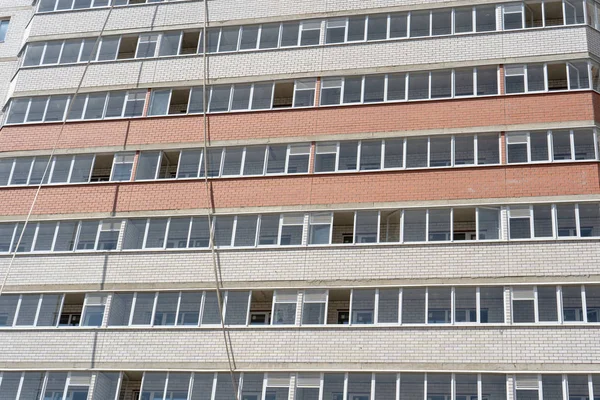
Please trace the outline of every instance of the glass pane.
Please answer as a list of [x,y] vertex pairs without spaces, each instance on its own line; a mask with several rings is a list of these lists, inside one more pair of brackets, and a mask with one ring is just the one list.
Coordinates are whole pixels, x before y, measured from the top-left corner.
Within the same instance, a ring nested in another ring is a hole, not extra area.
[[46,113],[45,117],[45,121],[49,122],[60,121],[64,119],[65,112],[69,96],[51,96]]
[[129,321],[130,317],[134,293],[113,293],[110,308],[110,312],[108,322],[108,326],[124,326],[129,325]]
[[287,149],[287,145],[280,145],[278,146],[268,146],[267,163],[267,174],[276,174],[285,172],[285,166]]
[[407,150],[406,148],[406,168],[422,168],[427,167],[428,157],[427,158],[428,150],[428,138],[408,138],[406,141]]
[[559,204],[560,205],[556,205],[557,221],[557,232],[559,237],[577,236],[576,224],[575,211],[575,205],[571,204],[567,204],[563,205]]
[[425,377],[423,373],[400,373],[400,399],[403,400],[408,399],[413,400],[419,400],[424,398],[424,390],[425,388],[424,383]]
[[571,154],[570,131],[552,131],[553,155],[553,160],[572,160]]
[[[12,400],[16,399],[17,394],[20,384],[21,380],[22,372],[3,372],[1,384],[0,389],[0,395],[2,400]],[[41,379],[41,373],[39,373]]]
[[464,68],[460,69],[455,69],[455,80],[454,84],[455,90],[455,96],[470,96],[474,95],[474,74],[472,68]]
[[586,305],[588,322],[600,322],[600,285],[585,285]]
[[426,210],[404,210],[404,224],[403,228],[405,242],[411,242],[426,241]]
[[553,322],[558,321],[556,286],[538,286],[537,288],[539,321],[545,322],[549,321]]
[[[429,99],[429,72],[413,72],[409,74],[408,100],[412,100]],[[412,31],[412,24],[411,29]]]
[[200,158],[203,150],[184,150],[181,152],[179,164],[178,168],[177,178],[193,178],[198,177],[199,167],[200,169]]
[[189,230],[191,219],[188,217],[183,217],[179,218],[171,218],[168,234],[166,248],[186,248],[188,245],[188,240]]
[[387,92],[387,101],[391,101],[406,100],[406,74],[387,74],[388,81]]
[[199,316],[200,308],[202,297],[202,292],[181,292],[181,299],[179,309],[179,313],[177,319],[177,325],[198,325],[199,321]]
[[[14,319],[16,311],[17,304],[19,299],[19,295],[2,295],[0,298],[0,326],[3,327],[12,326]],[[1,386],[2,390],[4,391],[4,386]],[[1,384],[4,385],[4,379]]]
[[403,155],[404,139],[385,139],[385,151],[384,168],[403,168]]
[[497,400],[503,400],[507,398],[506,389],[506,375],[500,374],[481,374],[482,399]]
[[219,310],[218,298],[216,292],[206,292],[205,294],[204,305],[202,315],[202,324],[204,325],[208,324],[212,325],[221,323],[221,318]]
[[384,101],[385,81],[385,75],[379,75],[377,76],[366,76],[364,84],[364,103],[376,102],[380,102]]
[[447,98],[452,96],[452,71],[448,70],[449,71],[433,71],[431,74],[431,98]]
[[192,217],[192,226],[189,243],[189,247],[208,247],[210,238],[209,227],[209,222],[207,217]]
[[231,246],[232,242],[234,216],[219,216],[214,219],[214,236],[215,246]]
[[170,372],[169,375],[166,394],[164,399],[175,400],[187,400],[188,398],[189,385],[190,381],[191,373],[187,373],[183,372],[180,373]]
[[503,323],[505,319],[504,316],[504,295],[502,287],[480,287],[480,323]]
[[430,137],[430,157],[429,166],[432,167],[451,166],[451,161],[452,137]]
[[231,88],[228,84],[223,86],[212,86],[209,107],[209,112],[219,112],[228,111],[229,107],[229,103]]
[[430,288],[428,290],[428,323],[451,323],[451,288],[447,287]]
[[259,26],[242,26],[242,35],[240,45],[241,50],[253,49],[257,49],[257,42],[258,36]]
[[56,222],[40,222],[38,225],[38,231],[34,249],[34,251],[51,251],[56,228]]
[[194,373],[193,377],[193,381],[192,394],[190,400],[211,400],[214,381],[214,373]]
[[356,289],[352,291],[352,314],[351,318],[352,324],[374,324],[375,296],[375,289]]
[[562,286],[563,317],[564,321],[567,322],[584,321],[583,314],[582,305],[581,286]]
[[234,242],[234,246],[254,246],[256,241],[256,233],[258,216],[254,215],[249,215],[247,216],[238,216],[237,218],[235,235]]
[[141,388],[140,399],[151,399],[162,398],[165,388],[167,376],[167,372],[145,372],[143,378],[143,387]]
[[390,14],[390,38],[399,38],[407,36],[407,14],[403,13],[397,13],[395,14]]
[[348,398],[355,400],[362,399],[360,400],[366,399],[364,400],[370,399],[372,374],[370,373],[348,373]]
[[40,298],[40,295],[34,294],[36,295],[22,295],[21,303],[19,309],[19,311],[15,325],[18,326],[33,326],[34,324]]
[[343,400],[344,382],[345,378],[343,373],[325,373],[323,376],[323,400]]
[[[216,390],[214,400],[229,400],[234,399],[238,396],[234,393],[234,388],[231,376],[231,374],[227,372],[221,372],[217,374]],[[237,389],[239,382],[239,373],[235,373],[233,379],[236,383],[234,384]]]
[[246,323],[248,310],[249,296],[249,291],[227,291],[227,297],[225,313],[225,324],[230,325],[245,325]]
[[98,327],[102,325],[104,315],[105,307],[104,305],[98,305],[96,306],[86,306],[83,315],[81,322],[81,326],[89,326]]
[[477,135],[478,164],[482,165],[495,164],[499,164],[499,150],[499,138],[497,134],[490,134],[488,135]]
[[39,122],[43,120],[46,107],[48,101],[48,97],[36,97],[32,98],[28,113],[26,122]]
[[236,176],[241,174],[242,161],[243,151],[243,147],[228,147],[225,151],[225,156],[222,174],[224,176]]
[[534,237],[553,237],[552,216],[552,211],[550,205],[533,205],[534,223]]
[[596,159],[595,151],[595,147],[594,136],[593,131],[582,130],[578,130],[573,133],[574,140],[575,160],[592,160]]
[[150,325],[152,321],[152,313],[154,305],[155,297],[155,293],[151,292],[152,293],[137,293],[137,296],[135,300],[135,308],[133,312],[132,325]]
[[163,248],[165,245],[165,241],[168,218],[152,218],[149,222],[146,241],[145,248]]
[[476,297],[476,288],[472,287],[455,287],[455,322],[459,323],[462,322],[477,322]]
[[402,324],[419,323],[425,323],[425,288],[404,288],[402,295]]
[[259,245],[273,245],[277,244],[277,240],[279,227],[279,221],[280,217],[277,213],[277,215],[261,215],[260,225],[259,240]]
[[362,89],[362,85],[363,77],[346,77],[344,80],[344,86],[343,103],[354,103],[361,102]]
[[416,12],[411,12],[410,29],[410,37],[421,37],[430,35],[430,11],[418,11]]
[[261,26],[261,31],[259,47],[260,49],[275,48],[278,46],[279,34],[280,28],[280,24],[276,23],[277,24],[265,24]]
[[557,374],[555,375],[542,374],[542,386],[543,400],[559,400],[563,398],[562,383],[562,376]]
[[429,399],[442,399],[451,398],[451,374],[433,373],[427,373],[427,395]]
[[247,176],[250,175],[262,175],[263,173],[265,161],[265,146],[252,146],[250,147],[246,147],[245,159],[244,162],[243,175]]
[[357,211],[356,214],[356,228],[355,232],[354,243],[376,243],[378,238],[377,239],[378,225],[379,215],[378,211]]
[[177,307],[179,299],[179,292],[165,292],[161,293],[158,293],[158,296],[153,325],[175,325],[176,318],[177,312]]
[[577,206],[579,207],[580,235],[580,236],[585,237],[593,237],[600,236],[600,208],[598,203],[581,203]]

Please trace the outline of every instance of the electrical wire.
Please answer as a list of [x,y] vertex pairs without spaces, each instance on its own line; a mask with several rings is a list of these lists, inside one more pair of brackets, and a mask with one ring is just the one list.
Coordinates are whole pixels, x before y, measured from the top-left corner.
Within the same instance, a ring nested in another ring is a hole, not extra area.
[[209,235],[209,246],[211,254],[217,300],[220,318],[220,326],[223,336],[228,363],[229,372],[233,389],[234,396],[234,400],[238,400],[239,396],[238,391],[238,387],[235,377],[236,363],[233,348],[229,331],[225,324],[223,309],[222,292],[223,284],[220,273],[219,263],[217,259],[217,252],[214,242],[214,204],[213,199],[212,186],[208,178],[208,155],[209,127],[207,112],[207,105],[208,101],[207,90],[207,82],[209,78],[207,44],[208,12],[208,0],[203,0],[204,8],[204,17],[202,35],[203,79],[202,84],[202,94],[203,100],[202,105],[203,127],[203,151],[204,181],[206,193]]
[[58,134],[52,148],[41,179],[37,186],[36,191],[16,244],[11,251],[11,257],[0,287],[0,296],[2,295],[10,273],[13,267],[16,256],[38,199],[44,182],[48,174],[53,157],[57,149],[66,125],[67,117],[70,113],[76,98],[80,91],[94,54],[98,51],[99,44],[114,8],[114,3],[112,3],[108,11],[99,35],[95,42],[89,59],[85,65],[80,79],[74,95],[69,103]]

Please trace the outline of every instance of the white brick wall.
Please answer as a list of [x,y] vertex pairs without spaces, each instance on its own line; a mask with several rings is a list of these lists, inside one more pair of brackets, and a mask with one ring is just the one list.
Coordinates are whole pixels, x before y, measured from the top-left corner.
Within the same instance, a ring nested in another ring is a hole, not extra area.
[[[308,287],[322,285],[367,285],[374,286],[385,284],[467,283],[460,279],[469,278],[476,282],[510,283],[525,280],[532,283],[541,280],[560,282],[563,277],[578,281],[598,281],[598,266],[600,262],[600,247],[597,241],[557,241],[463,244],[367,246],[354,248],[342,247],[242,250],[219,250],[219,257],[223,282],[229,287]],[[42,256],[20,255],[16,258],[7,283],[9,291],[110,289],[148,288],[214,288],[214,278],[210,251],[204,251],[85,254]],[[10,258],[4,255],[0,260],[0,277],[4,274]]]
[[[299,18],[303,19],[337,14],[344,15],[355,13],[384,12],[391,10],[414,8],[421,9],[439,7],[444,3],[449,6],[482,3],[483,1],[459,2],[443,0],[406,0],[402,1],[386,0],[366,1],[356,0],[338,0],[332,1],[324,0],[291,2],[281,0],[259,1],[261,0],[244,1],[241,8],[238,0],[220,0],[209,2],[209,17],[211,22],[218,24],[222,23],[233,24],[253,23],[267,21],[279,21]],[[145,30],[171,28],[194,25],[199,26],[204,20],[204,4],[200,2],[176,2],[143,6],[114,8],[106,32],[125,30]],[[89,35],[100,31],[108,12],[107,8],[60,13],[49,13],[36,15],[31,33],[32,37],[39,36],[49,37],[67,34],[82,35]]]
[[[238,368],[266,370],[283,369],[353,369],[357,368],[414,369],[438,369],[452,371],[464,369],[506,372],[528,370],[548,371],[575,370],[598,370],[600,363],[600,344],[596,329],[568,327],[504,328],[486,327],[464,328],[380,328],[352,329],[338,327],[318,329],[271,329],[249,328],[232,330],[230,334]],[[27,368],[46,369],[92,368],[196,369],[226,368],[226,358],[221,330],[217,329],[110,329],[91,331],[76,329],[34,331],[2,331],[3,339],[0,343],[0,368]]]
[[[517,62],[533,55],[556,57],[567,60],[578,57],[588,52],[588,27],[566,27],[546,31],[538,30],[405,40],[384,42],[236,53],[210,55],[210,78],[219,82],[244,81],[257,81],[265,79],[288,79],[295,76],[314,76],[383,72],[405,70],[423,70],[461,65],[479,65],[489,63]],[[197,85],[201,83],[203,63],[200,56],[161,59],[124,61],[93,64],[88,70],[83,85],[83,90],[90,90],[166,86]],[[84,71],[83,65],[22,69],[18,74],[15,95],[74,92]],[[600,38],[600,33],[595,31],[589,35]]]

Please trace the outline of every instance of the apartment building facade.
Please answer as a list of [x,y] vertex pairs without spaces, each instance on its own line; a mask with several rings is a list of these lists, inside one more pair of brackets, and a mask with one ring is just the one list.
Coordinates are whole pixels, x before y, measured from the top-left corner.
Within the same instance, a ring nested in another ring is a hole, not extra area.
[[600,121],[600,3],[590,0],[478,1],[239,1],[229,0],[0,0],[0,96],[3,100],[0,151],[0,399],[139,400],[576,400],[600,399],[600,159],[596,115]]

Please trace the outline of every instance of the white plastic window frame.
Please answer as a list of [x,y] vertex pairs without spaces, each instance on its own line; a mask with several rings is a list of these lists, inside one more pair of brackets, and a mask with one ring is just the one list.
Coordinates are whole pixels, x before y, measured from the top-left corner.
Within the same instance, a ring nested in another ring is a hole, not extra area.
[[[111,167],[110,179],[108,180],[111,182],[117,182],[114,179],[115,169],[115,165],[120,164],[132,164],[132,169],[129,180],[119,181],[118,182],[126,182],[131,181],[133,173],[133,167],[136,162],[136,156],[135,152],[120,152],[114,154]],[[133,157],[130,162],[126,159],[130,157]],[[124,161],[120,159],[125,158]],[[119,158],[119,161],[116,160]]]
[[[530,65],[537,64],[543,64],[544,80],[544,90],[529,90],[528,73],[528,64],[510,64],[505,66],[504,75],[504,83],[506,88],[506,78],[509,76],[523,76],[524,82],[524,92],[506,93],[508,95],[515,95],[533,93],[544,93],[548,92],[557,93],[571,91],[575,91],[590,90],[592,78],[592,66],[590,60],[570,60],[564,61],[567,83],[567,89],[561,90],[549,90],[548,64],[557,64],[552,62],[548,63],[533,63]],[[581,88],[572,88],[571,77],[569,71],[570,68],[576,68],[569,66],[578,61],[587,62],[588,86]],[[523,68],[523,73],[508,73],[506,69],[515,68],[513,69]],[[557,63],[561,64],[564,62],[559,62]]]
[[[281,243],[283,227],[286,226],[302,226],[302,237],[301,244],[297,245],[291,245],[294,246],[306,245],[305,240],[307,225],[307,213],[284,213],[280,214],[278,233],[277,246],[288,246],[286,245],[282,245]],[[299,218],[302,215],[303,220],[301,224],[297,223],[284,223],[285,219],[287,216]]]
[[[149,398],[155,400],[168,400],[171,398],[168,394],[169,382],[170,374],[173,372],[166,371],[164,387],[162,391],[150,391],[151,395]],[[193,380],[194,372],[187,372],[189,375],[189,382],[187,390],[187,398],[190,398],[191,390],[193,386]],[[146,377],[147,372],[143,372],[142,378],[139,391],[140,395],[144,392],[144,384]],[[216,372],[213,378],[213,392],[216,385],[214,381],[216,381]],[[177,373],[176,371],[172,373]]]
[[[304,326],[321,326],[328,325],[327,319],[329,308],[329,299],[330,289],[325,289],[321,290],[317,289],[306,289],[302,291],[302,299],[301,306],[302,308],[300,312],[301,313],[300,318],[299,325]],[[324,311],[324,324],[307,324],[303,323],[304,311],[304,304],[325,304]],[[312,291],[317,292],[325,292],[325,301],[317,301],[307,300],[306,295],[307,297],[307,293]]]
[[[271,326],[299,326],[298,315],[298,297],[300,291],[291,289],[292,290],[284,289],[277,289],[273,291],[273,296],[271,308],[271,314],[269,324]],[[294,324],[275,324],[274,322],[275,314],[275,310],[276,304],[295,304],[296,308],[294,320]],[[284,300],[278,299],[277,293],[278,291],[282,294],[289,294],[285,292],[295,292],[296,296],[295,300]]]
[[[505,153],[507,156],[507,165],[537,164],[553,162],[552,157],[552,150],[551,131],[535,131],[533,132],[512,132],[506,133]],[[533,161],[532,158],[531,137],[531,133],[543,133],[545,132],[547,136],[547,153],[548,159],[546,160]],[[527,161],[521,162],[508,162],[508,157],[510,146],[514,144],[526,144]],[[517,135],[524,135],[524,140],[520,141],[514,141],[513,143],[509,143],[510,137]]]
[[576,159],[575,148],[575,136],[576,132],[582,129],[569,129],[570,146],[570,150],[571,154],[570,159],[564,160],[554,160],[554,141],[553,130],[548,131],[550,143],[549,144],[549,156],[550,162],[555,162],[559,163],[564,162],[587,162],[597,160],[599,159],[599,142],[598,133],[596,128],[593,128],[593,136],[594,150],[595,156],[594,160],[589,159],[579,160]]
[[[17,325],[17,322],[19,315],[23,297],[23,294],[20,294],[15,311],[14,318],[11,327],[38,327],[39,318],[44,296],[43,292],[42,294],[36,294],[39,296],[35,314],[34,320],[32,325]],[[59,292],[60,299],[60,303],[58,312],[56,322],[53,326],[58,328],[60,320],[60,316],[63,308],[65,295]],[[47,328],[51,326],[45,326],[40,328]]]
[[[525,9],[525,5],[522,1],[518,3],[507,3],[502,5],[502,31],[518,30],[525,29],[526,25],[525,14],[526,14]],[[506,23],[505,19],[507,14],[521,14],[521,28],[507,29],[506,27]],[[514,11],[507,11],[507,7],[514,7],[515,9]],[[517,7],[520,7],[520,11],[516,11],[516,6]]]
[[[160,44],[163,33],[153,33],[151,32],[147,33],[139,34],[134,55],[134,59],[146,59],[155,58],[158,56],[158,52],[160,47]],[[140,57],[139,54],[140,46],[143,44],[148,44],[153,42],[155,45],[154,52],[151,56],[145,57]]]
[[[525,287],[532,287],[532,299],[528,299],[534,301],[534,322],[524,323],[515,322],[514,319],[513,305],[515,300],[513,293],[514,293],[515,286],[511,287],[510,293],[511,307],[511,324],[523,325],[532,324],[547,324],[551,325],[562,324],[564,323],[563,317],[562,298],[562,285],[550,285],[550,287],[555,288],[555,301],[557,309],[557,321],[540,321],[539,314],[539,300],[538,289],[539,285],[528,285]],[[583,307],[585,310],[584,298],[582,300]],[[516,299],[517,301],[522,300],[528,300],[526,299]],[[582,286],[582,294],[583,292],[583,284]],[[548,286],[547,284],[542,286]]]
[[[313,212],[309,214],[308,221],[308,240],[307,244],[311,246],[328,246],[332,244],[333,224],[334,212]],[[329,236],[328,243],[318,244],[314,244],[310,243],[311,241],[311,230],[312,226],[329,226]],[[329,222],[313,222],[313,218],[316,214],[320,217],[325,217],[329,213]]]

